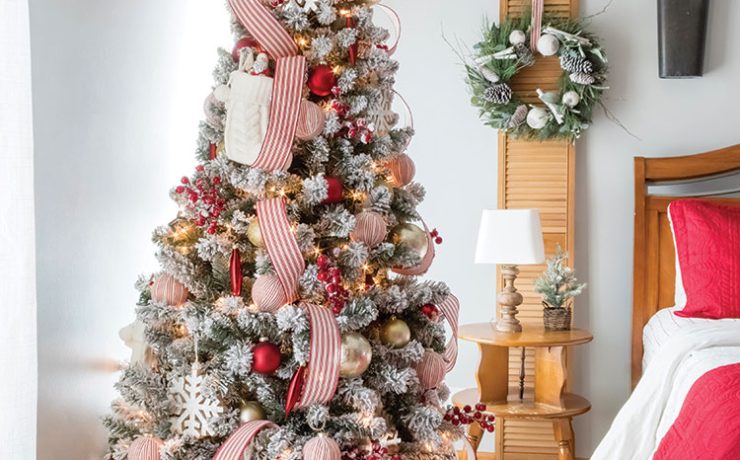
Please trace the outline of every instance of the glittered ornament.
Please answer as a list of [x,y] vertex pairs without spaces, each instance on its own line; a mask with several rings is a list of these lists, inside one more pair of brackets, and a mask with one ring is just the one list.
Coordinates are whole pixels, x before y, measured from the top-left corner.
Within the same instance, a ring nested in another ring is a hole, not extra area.
[[274,344],[264,341],[254,346],[252,350],[253,360],[252,368],[256,372],[262,374],[269,375],[275,372],[280,367],[282,360],[280,349]]
[[538,107],[533,107],[528,112],[526,121],[530,128],[538,130],[541,129],[547,124],[548,116],[548,112],[544,108]]
[[537,50],[544,56],[551,56],[555,55],[559,51],[560,43],[557,37],[551,34],[544,34],[540,36],[537,42]]
[[334,440],[323,433],[321,433],[307,442],[303,448],[303,460],[341,460],[341,451],[338,444]]
[[401,348],[407,345],[411,338],[411,332],[407,323],[402,320],[395,318],[391,318],[381,326],[379,338],[384,345],[393,348]]
[[275,312],[288,302],[279,278],[275,275],[261,275],[255,282],[252,288],[252,299],[260,311],[271,313]]
[[372,359],[372,347],[366,338],[360,334],[355,332],[351,332],[342,335],[341,344],[341,353],[340,376],[346,378],[352,378],[361,376],[368,368]]
[[370,211],[364,211],[357,215],[355,219],[355,226],[349,237],[354,241],[359,241],[365,243],[368,247],[373,247],[385,240],[387,233],[387,228],[385,220],[380,214]]
[[312,93],[318,96],[323,97],[330,95],[333,88],[336,84],[336,77],[331,67],[323,64],[314,67],[310,74],[308,81],[308,86]]
[[327,196],[322,202],[322,204],[328,204],[337,203],[342,201],[343,195],[343,184],[341,180],[337,177],[329,176],[325,176],[327,187]]
[[151,293],[153,301],[177,307],[182,306],[187,300],[189,293],[188,289],[173,276],[167,273],[161,273],[155,280],[151,288]]
[[242,424],[257,420],[264,420],[266,416],[264,409],[258,402],[254,401],[241,401],[240,406],[240,421]]
[[579,104],[580,100],[580,95],[575,91],[570,90],[564,93],[562,97],[562,103],[567,106],[571,108],[575,107]]
[[430,389],[437,388],[443,380],[446,373],[446,364],[443,357],[439,354],[431,350],[426,350],[422,359],[415,367],[420,382],[424,389]]
[[389,171],[390,175],[389,179],[391,184],[396,187],[402,187],[409,184],[414,178],[416,170],[413,160],[407,154],[400,154],[388,161],[386,165]]
[[127,451],[127,460],[157,460],[161,459],[160,450],[164,445],[164,443],[160,438],[148,435],[145,435],[137,438],[131,443]]
[[526,41],[526,35],[522,30],[516,29],[510,33],[509,38],[509,43],[512,45],[524,44]]
[[259,224],[258,219],[254,218],[250,223],[247,228],[247,238],[254,246],[259,247],[264,247],[264,242]]
[[426,232],[416,225],[409,223],[403,223],[394,227],[391,233],[391,241],[396,245],[402,244],[408,247],[416,253],[420,259],[423,259],[429,249],[429,238]]
[[241,255],[239,249],[234,248],[231,255],[230,260],[230,276],[232,295],[236,296],[240,296],[241,294],[243,278],[241,263]]

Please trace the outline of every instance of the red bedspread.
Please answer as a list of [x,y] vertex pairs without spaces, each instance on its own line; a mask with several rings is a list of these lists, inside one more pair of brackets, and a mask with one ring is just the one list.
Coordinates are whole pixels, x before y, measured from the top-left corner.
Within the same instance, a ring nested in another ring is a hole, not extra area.
[[661,442],[652,460],[740,460],[740,363],[716,368],[706,373],[693,384],[685,400],[678,417]]

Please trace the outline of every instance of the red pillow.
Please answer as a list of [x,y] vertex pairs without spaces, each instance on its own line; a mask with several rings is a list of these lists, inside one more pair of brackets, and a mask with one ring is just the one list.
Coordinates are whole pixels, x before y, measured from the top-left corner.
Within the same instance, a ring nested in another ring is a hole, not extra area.
[[687,298],[686,306],[680,311],[675,312],[676,316],[714,319],[731,318],[740,318],[740,207],[714,202],[695,200],[678,200],[671,203],[668,209],[674,236],[681,275]]

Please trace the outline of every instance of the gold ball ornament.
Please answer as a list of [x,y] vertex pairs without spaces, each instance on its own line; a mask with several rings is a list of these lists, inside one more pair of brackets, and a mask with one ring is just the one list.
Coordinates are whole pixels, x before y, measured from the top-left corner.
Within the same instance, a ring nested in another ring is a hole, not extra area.
[[409,223],[403,223],[394,227],[391,233],[391,241],[396,245],[403,244],[409,247],[415,251],[422,260],[429,250],[429,241],[426,232],[421,228],[416,225]]
[[342,335],[341,344],[341,353],[340,376],[346,378],[352,378],[361,376],[368,368],[372,359],[372,347],[366,338],[359,333],[352,332]]
[[258,220],[255,218],[248,226],[247,231],[247,235],[248,239],[254,246],[259,247],[264,247],[264,241],[262,235],[260,226]]
[[400,348],[405,346],[411,341],[411,332],[407,323],[402,320],[395,318],[391,318],[382,325],[380,332],[380,340],[385,345],[394,348]]
[[265,412],[263,408],[258,402],[252,401],[242,401],[240,405],[240,422],[243,424],[253,421],[258,420],[265,420],[266,416]]

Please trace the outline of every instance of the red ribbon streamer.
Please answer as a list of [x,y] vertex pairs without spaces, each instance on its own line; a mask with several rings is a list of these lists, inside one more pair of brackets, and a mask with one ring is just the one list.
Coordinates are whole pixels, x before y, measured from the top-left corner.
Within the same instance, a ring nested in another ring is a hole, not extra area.
[[537,52],[537,42],[541,34],[544,5],[544,0],[532,0],[532,19],[530,41],[530,47],[533,52]]
[[264,5],[258,0],[229,0],[229,4],[237,17],[244,26],[250,33],[271,56],[275,59],[298,55],[298,50],[297,46],[292,38],[286,31],[280,23]]
[[310,323],[311,333],[309,363],[305,370],[303,388],[299,399],[294,406],[297,409],[306,408],[313,404],[329,402],[333,397],[338,386],[341,357],[341,334],[334,315],[328,308],[310,304],[304,304]]
[[288,219],[284,201],[281,197],[261,201],[256,204],[256,208],[259,224],[264,242],[277,276],[283,288],[286,302],[290,303],[299,298],[298,280],[305,269],[305,262],[294,236]]
[[287,169],[291,162],[291,150],[295,136],[301,106],[303,85],[306,63],[303,55],[278,59],[276,66],[270,110],[270,120],[265,138],[260,153],[252,166],[270,171]]
[[259,420],[246,423],[232,433],[229,437],[219,448],[212,460],[242,460],[245,451],[249,445],[261,430],[267,428],[277,428],[272,422],[264,420]]
[[231,279],[232,295],[236,296],[240,296],[242,287],[243,277],[241,265],[241,260],[240,251],[236,248],[234,248],[231,255],[230,260],[230,275]]
[[458,345],[457,341],[458,335],[459,308],[460,309],[459,301],[454,295],[450,294],[438,307],[441,313],[450,325],[453,336],[447,344],[443,356],[447,365],[447,372],[450,372],[454,368],[458,354]]

